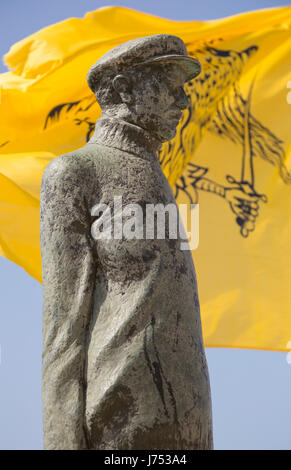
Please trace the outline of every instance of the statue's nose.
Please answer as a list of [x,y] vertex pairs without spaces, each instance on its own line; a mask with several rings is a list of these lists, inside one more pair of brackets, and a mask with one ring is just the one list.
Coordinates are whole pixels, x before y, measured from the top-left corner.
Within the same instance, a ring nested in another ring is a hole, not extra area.
[[175,104],[182,110],[189,108],[190,104],[187,96],[183,88],[180,88],[177,93],[176,98],[176,102]]

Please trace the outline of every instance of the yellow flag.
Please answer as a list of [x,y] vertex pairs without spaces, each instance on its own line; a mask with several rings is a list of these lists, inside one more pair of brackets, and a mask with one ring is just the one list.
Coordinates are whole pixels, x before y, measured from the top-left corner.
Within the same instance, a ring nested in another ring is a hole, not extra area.
[[41,282],[41,266],[39,242],[39,196],[42,173],[48,162],[56,156],[83,146],[92,134],[100,110],[86,83],[86,74],[91,65],[109,49],[132,38],[161,33],[177,35],[184,40],[189,54],[198,58],[202,65],[202,74],[186,86],[191,103],[190,109],[184,113],[176,138],[163,146],[159,156],[162,167],[180,203],[200,203],[200,245],[193,253],[198,277],[205,345],[276,350],[287,350],[291,335],[291,256],[289,247],[291,236],[291,90],[290,52],[291,48],[291,7],[257,11],[219,20],[204,22],[179,22],[167,20],[120,7],[107,7],[86,14],[83,19],[70,19],[46,28],[15,44],[4,58],[11,71],[0,75],[1,104],[0,143],[0,253],[21,266]]

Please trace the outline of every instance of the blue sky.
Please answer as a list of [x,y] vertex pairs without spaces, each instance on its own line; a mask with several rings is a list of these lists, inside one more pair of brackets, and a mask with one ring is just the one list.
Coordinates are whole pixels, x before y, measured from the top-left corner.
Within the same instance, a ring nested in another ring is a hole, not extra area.
[[[287,362],[286,353],[219,348],[206,348],[212,389],[215,449],[291,449],[290,425],[291,421],[291,366]],[[0,257],[0,289],[1,301],[0,334],[1,359],[0,366],[0,449],[42,449],[41,396],[41,321],[42,299],[41,285],[25,273],[23,269]],[[5,0],[0,3],[0,55],[6,53],[12,44],[45,26],[73,16],[81,17],[88,11],[109,5],[121,5],[176,20],[205,20],[223,17],[250,10],[290,4],[284,1],[245,0],[218,2],[214,0],[195,1],[191,0],[158,0],[107,1],[81,0],[51,0],[47,3],[36,0]],[[6,71],[1,63],[0,73]],[[280,307],[278,298],[278,312]]]

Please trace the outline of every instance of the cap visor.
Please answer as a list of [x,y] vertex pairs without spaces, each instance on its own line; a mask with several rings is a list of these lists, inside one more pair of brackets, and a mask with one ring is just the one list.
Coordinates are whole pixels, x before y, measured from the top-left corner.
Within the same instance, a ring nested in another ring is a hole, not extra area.
[[185,82],[189,81],[199,75],[201,71],[201,66],[198,60],[188,56],[178,55],[165,55],[163,56],[155,57],[138,64],[138,66],[145,64],[156,63],[170,63],[177,64],[179,61],[179,66],[185,71],[186,75]]

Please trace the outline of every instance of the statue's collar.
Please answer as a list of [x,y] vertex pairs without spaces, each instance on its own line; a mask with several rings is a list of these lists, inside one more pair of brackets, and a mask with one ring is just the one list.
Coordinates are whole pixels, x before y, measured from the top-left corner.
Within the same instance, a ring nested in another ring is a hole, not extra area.
[[116,148],[136,155],[140,157],[149,158],[156,158],[155,152],[161,147],[161,143],[158,140],[143,129],[127,122],[107,117],[103,117],[96,121],[95,131],[88,144],[98,144],[113,148]]

